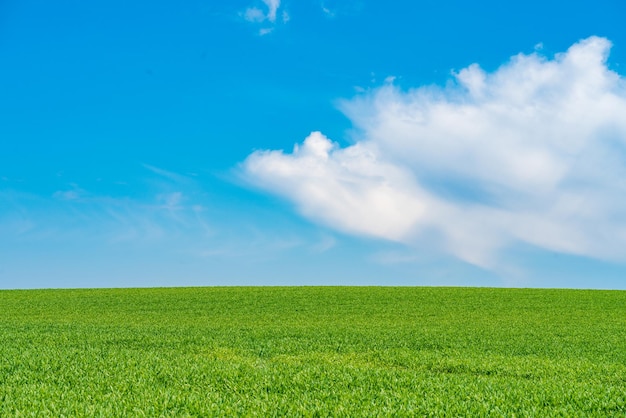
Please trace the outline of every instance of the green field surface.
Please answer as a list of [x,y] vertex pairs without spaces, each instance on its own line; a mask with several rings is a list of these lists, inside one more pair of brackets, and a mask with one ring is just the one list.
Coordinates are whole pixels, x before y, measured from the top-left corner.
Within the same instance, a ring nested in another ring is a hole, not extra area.
[[455,288],[325,287],[227,287],[219,288],[191,288],[0,291],[0,416],[447,416],[585,416],[626,416],[626,291]]

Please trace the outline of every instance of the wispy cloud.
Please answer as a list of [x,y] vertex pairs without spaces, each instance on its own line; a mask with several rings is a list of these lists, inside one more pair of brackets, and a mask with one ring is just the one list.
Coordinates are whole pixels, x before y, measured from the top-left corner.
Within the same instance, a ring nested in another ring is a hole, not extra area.
[[333,11],[323,3],[321,5],[322,12],[327,16],[333,18],[331,17],[335,17],[335,12]]
[[287,11],[283,10],[279,13],[281,6],[280,0],[262,0],[263,5],[262,7],[252,6],[246,9],[241,15],[245,20],[252,23],[261,25],[262,26],[259,30],[259,35],[264,35],[273,31],[276,24],[279,23],[285,23],[289,21],[290,17]]
[[[111,195],[87,186],[71,182],[53,193],[45,195],[0,188],[0,247],[15,249],[17,254],[23,246],[46,254],[58,251],[66,256],[64,262],[70,264],[79,252],[83,259],[94,260],[94,266],[87,266],[84,274],[91,274],[105,263],[109,269],[119,262],[122,271],[124,262],[118,259],[124,258],[129,265],[153,265],[163,262],[185,263],[198,276],[213,274],[210,269],[201,270],[199,265],[228,265],[235,270],[255,263],[276,262],[285,254],[298,250],[322,253],[334,245],[332,238],[320,239],[316,231],[303,232],[292,224],[286,227],[279,225],[278,218],[271,212],[266,213],[253,204],[241,209],[213,201],[203,188],[203,180],[159,167],[144,165],[145,170],[140,177],[127,182],[131,185],[120,189],[127,193]],[[13,271],[25,271],[29,268],[18,260],[9,262],[12,257],[6,251],[0,259],[0,264],[13,265]],[[57,267],[64,264],[51,259],[47,261]]]
[[519,54],[491,74],[474,64],[453,74],[455,81],[445,88],[429,86],[403,91],[390,83],[343,103],[341,108],[352,121],[358,133],[352,146],[343,148],[316,131],[290,153],[279,151],[256,151],[241,165],[249,180],[257,186],[291,200],[306,217],[344,232],[401,242],[416,248],[436,248],[473,264],[495,269],[499,251],[519,241],[548,250],[606,259],[623,259],[626,242],[626,91],[626,79],[608,68],[606,62],[611,45],[607,39],[592,36],[573,45],[565,52],[548,59],[538,53]]
[[319,4],[321,10],[325,16],[329,18],[333,18],[341,16],[348,16],[358,14],[362,10],[363,6],[362,2],[358,0],[343,0],[339,1],[333,0],[321,0]]
[[144,180],[146,188],[134,196],[110,196],[86,189],[75,183],[71,183],[47,197],[30,194],[5,191],[0,194],[0,202],[5,210],[0,211],[0,228],[15,238],[40,240],[43,236],[47,240],[63,240],[68,237],[80,237],[87,240],[98,240],[102,242],[118,243],[124,241],[147,242],[184,234],[196,236],[210,233],[210,223],[202,209],[201,194],[200,187],[189,177],[149,165],[144,165],[150,174]]
[[54,193],[53,196],[55,199],[69,201],[76,201],[82,199],[86,197],[86,191],[82,189],[75,183],[70,183],[68,188],[63,190],[59,190]]
[[147,164],[142,164],[143,167],[155,174],[156,174],[173,182],[182,183],[189,183],[190,179],[186,176],[182,174],[177,173]]

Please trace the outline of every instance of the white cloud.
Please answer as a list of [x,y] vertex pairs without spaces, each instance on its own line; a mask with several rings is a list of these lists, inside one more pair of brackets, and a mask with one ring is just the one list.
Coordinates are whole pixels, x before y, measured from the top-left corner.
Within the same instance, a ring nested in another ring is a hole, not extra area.
[[243,15],[246,20],[250,22],[262,22],[266,20],[267,18],[266,14],[261,10],[260,9],[255,7],[251,7],[251,8],[246,9]]
[[405,243],[418,249],[435,247],[466,261],[493,269],[498,263],[498,251],[519,241],[549,250],[606,259],[622,259],[626,236],[626,79],[607,68],[606,63],[611,44],[605,38],[591,37],[575,44],[551,60],[536,53],[517,55],[491,74],[474,64],[454,74],[454,82],[445,88],[429,86],[403,91],[390,83],[341,105],[359,133],[354,144],[343,149],[316,131],[290,153],[279,151],[254,152],[243,164],[244,173],[257,186],[293,201],[304,216],[338,230]]
[[335,13],[327,7],[322,3],[321,8],[324,14],[329,17],[335,17]]
[[268,9],[267,16],[268,20],[272,22],[276,20],[277,11],[280,6],[280,0],[263,0]]
[[403,240],[407,230],[417,221],[424,209],[419,190],[413,185],[410,174],[401,169],[377,160],[375,153],[365,147],[357,145],[344,149],[340,149],[319,132],[313,132],[301,146],[296,145],[291,156],[278,151],[256,152],[245,161],[245,168],[257,184],[292,199],[305,215],[343,231],[378,236],[393,240]]
[[[255,6],[247,8],[242,14],[243,17],[246,21],[258,24],[262,24],[265,26],[259,29],[259,34],[264,35],[273,31],[274,26],[277,22],[278,12],[280,8],[280,0],[262,0],[265,10]],[[284,9],[280,15],[282,23],[288,22],[290,18],[289,14]]]

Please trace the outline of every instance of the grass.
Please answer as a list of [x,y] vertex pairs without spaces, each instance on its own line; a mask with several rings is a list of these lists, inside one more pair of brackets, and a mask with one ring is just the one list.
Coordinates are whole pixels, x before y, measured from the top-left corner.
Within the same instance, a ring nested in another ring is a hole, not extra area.
[[453,288],[315,287],[206,288],[0,291],[0,416],[320,416],[626,416],[626,291],[605,291]]

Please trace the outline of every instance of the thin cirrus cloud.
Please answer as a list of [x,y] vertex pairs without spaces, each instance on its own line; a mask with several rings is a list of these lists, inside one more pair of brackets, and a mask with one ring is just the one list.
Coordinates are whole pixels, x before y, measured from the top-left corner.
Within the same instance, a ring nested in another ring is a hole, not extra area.
[[518,54],[491,74],[474,64],[454,74],[454,81],[444,88],[427,86],[404,91],[389,83],[341,104],[342,111],[350,118],[357,132],[353,146],[342,147],[315,131],[290,153],[273,150],[255,151],[242,164],[243,175],[257,187],[292,201],[303,216],[342,232],[400,242],[418,250],[435,249],[484,268],[497,268],[501,251],[520,242],[547,250],[602,259],[623,261],[626,238],[626,79],[607,67],[610,40],[592,36],[571,46],[568,50],[549,59],[536,53]]
[[73,183],[55,192],[49,197],[6,191],[0,193],[0,206],[9,207],[11,211],[0,211],[0,234],[5,239],[29,241],[67,242],[79,239],[85,241],[93,240],[104,245],[125,242],[137,242],[144,243],[170,240],[180,236],[191,235],[205,237],[212,233],[204,212],[204,207],[200,204],[198,188],[191,178],[151,166],[143,165],[152,175],[141,181],[149,185],[146,189],[146,197],[112,196],[93,193]]

